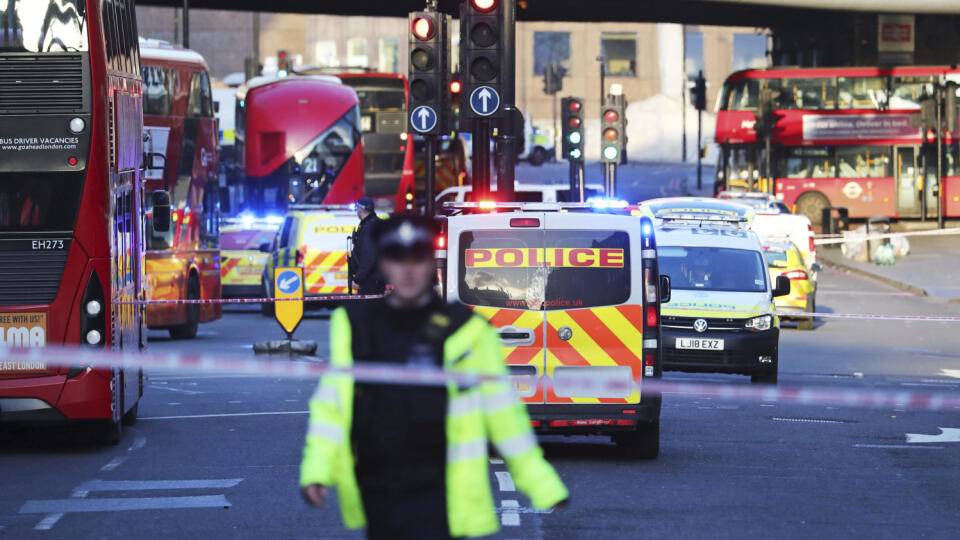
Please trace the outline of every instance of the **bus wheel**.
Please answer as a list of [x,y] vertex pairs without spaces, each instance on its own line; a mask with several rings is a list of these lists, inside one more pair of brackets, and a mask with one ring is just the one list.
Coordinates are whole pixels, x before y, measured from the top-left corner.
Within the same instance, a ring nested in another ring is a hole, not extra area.
[[[192,339],[196,337],[198,331],[200,306],[197,304],[187,304],[187,323],[169,328],[170,338],[177,339]],[[200,298],[200,286],[198,280],[195,275],[191,275],[189,279],[187,291],[187,299],[194,300]]]
[[544,149],[540,147],[534,148],[529,157],[529,163],[534,166],[542,166],[547,159],[547,153]]
[[[136,424],[138,416],[139,398],[131,409],[123,414],[122,419],[122,426],[132,426]],[[138,385],[141,391],[137,393],[142,395],[142,371],[139,376]],[[126,395],[126,390],[125,373],[123,377],[124,382],[123,389],[124,395]]]
[[654,459],[658,457],[660,445],[660,422],[658,420],[650,423],[642,423],[638,424],[637,430],[633,432],[618,435],[615,439],[616,444],[623,449],[628,457],[639,459]]
[[826,196],[818,192],[806,192],[797,199],[797,208],[799,213],[808,217],[813,225],[822,225],[822,211],[830,205],[829,201]]

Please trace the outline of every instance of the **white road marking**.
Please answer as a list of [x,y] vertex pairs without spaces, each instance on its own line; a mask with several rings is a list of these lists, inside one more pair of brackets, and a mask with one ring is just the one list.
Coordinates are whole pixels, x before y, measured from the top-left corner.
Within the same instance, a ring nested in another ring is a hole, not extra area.
[[857,448],[868,448],[891,449],[945,449],[941,446],[922,446],[900,445],[869,444],[855,444],[854,447]]
[[209,496],[161,497],[151,498],[109,498],[75,499],[29,500],[19,509],[19,514],[93,512],[145,510],[199,508],[227,508],[231,506],[228,500],[222,495],[211,495]]
[[902,382],[898,384],[902,386],[921,387],[930,387],[944,388],[946,387],[953,388],[957,387],[955,383],[934,383],[930,382],[926,383],[916,383]]
[[168,386],[149,385],[151,389],[155,389],[164,390],[191,395],[203,394],[203,392],[190,390],[185,390]]
[[939,354],[943,352],[940,350],[925,349],[913,348],[897,347],[893,350],[901,352],[910,352],[930,354]]
[[938,427],[942,433],[934,435],[906,433],[906,442],[911,444],[934,443],[945,443],[960,442],[960,428],[950,428]]
[[153,490],[198,489],[231,488],[242,482],[243,478],[227,479],[189,480],[131,480],[109,481],[95,479],[84,483],[78,488],[88,491],[130,491]]
[[167,406],[178,406],[182,404],[183,403],[177,402],[171,402],[167,404],[169,405]]
[[941,373],[945,376],[953,378],[960,378],[960,369],[941,369]]
[[134,442],[128,449],[128,453],[139,449],[145,446],[147,441],[146,437],[140,436],[141,437],[136,437]]
[[776,417],[772,417],[771,419],[777,421],[811,423],[836,424],[844,424],[849,423],[843,421],[826,419],[806,418],[777,417]]
[[296,402],[299,400],[291,399],[287,399],[283,401],[290,403]]
[[60,518],[64,517],[64,513],[56,513],[48,515],[41,520],[34,528],[34,530],[48,530],[52,528]]
[[492,464],[503,464],[504,462],[502,459],[498,458],[490,458],[489,462]]
[[309,411],[278,411],[274,412],[260,412],[238,413],[207,414],[201,415],[164,416],[146,417],[141,417],[140,420],[163,420],[186,419],[212,418],[233,417],[258,416],[291,415],[296,415],[309,414]]
[[520,526],[520,517],[518,512],[519,508],[519,502],[515,500],[503,500],[501,504],[501,509],[504,510],[501,514],[501,524],[504,526]]
[[819,286],[816,293],[820,294],[825,293],[829,295],[843,295],[866,296],[891,296],[900,297],[913,296],[911,293],[899,292],[862,291],[846,290],[821,288]]
[[242,401],[234,400],[228,401],[229,404],[238,404],[242,403]]
[[100,468],[100,470],[105,472],[114,470],[127,460],[127,456],[118,456],[113,459],[109,462]]
[[495,474],[499,487],[499,491],[512,492],[516,490],[514,482],[509,472],[505,471],[496,471]]

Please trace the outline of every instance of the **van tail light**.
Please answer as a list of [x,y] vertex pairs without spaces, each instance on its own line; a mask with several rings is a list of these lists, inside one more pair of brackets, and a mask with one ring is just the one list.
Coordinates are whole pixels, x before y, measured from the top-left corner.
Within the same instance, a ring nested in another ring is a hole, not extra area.
[[635,373],[640,372],[638,376],[647,377],[657,377],[661,375],[660,357],[661,359],[661,329],[659,325],[661,303],[660,298],[660,278],[655,236],[652,220],[644,215],[641,219],[641,244],[643,313],[642,318],[642,351],[643,365],[635,368]]
[[[80,338],[82,346],[97,348],[103,348],[107,343],[107,324],[108,306],[106,302],[104,291],[96,271],[92,271],[80,305],[81,334]],[[81,374],[88,367],[84,365],[76,365],[70,367],[66,375],[66,379],[71,379]],[[135,306],[123,306],[130,309],[135,309]]]
[[295,266],[302,266],[305,260],[305,252],[306,248],[302,247],[297,250],[296,255],[296,262]]
[[656,327],[658,323],[657,310],[655,305],[648,305],[646,312],[646,325],[649,327]]
[[815,252],[816,250],[816,246],[814,237],[811,235],[809,238],[809,251],[811,252]]
[[539,218],[511,218],[509,224],[510,222],[510,227],[521,228],[535,228],[540,226],[540,222]]
[[794,270],[787,272],[780,274],[786,277],[791,280],[801,280],[801,281],[809,279],[808,274],[803,270]]
[[445,250],[446,248],[446,237],[442,235],[438,235],[436,238],[435,242],[435,246],[437,250]]

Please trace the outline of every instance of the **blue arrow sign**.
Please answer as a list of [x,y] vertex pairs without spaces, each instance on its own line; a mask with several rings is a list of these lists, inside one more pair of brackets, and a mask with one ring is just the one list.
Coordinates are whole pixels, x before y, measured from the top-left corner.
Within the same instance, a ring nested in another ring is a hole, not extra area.
[[496,90],[488,86],[482,86],[477,88],[471,93],[470,100],[471,107],[474,113],[480,116],[490,116],[496,113],[500,106],[500,97]]
[[278,275],[277,283],[278,289],[285,294],[294,294],[300,287],[300,277],[296,272],[289,270],[285,270]]
[[419,106],[412,111],[411,118],[411,123],[416,131],[423,133],[427,133],[433,131],[437,124],[438,118],[436,111],[432,108],[428,106]]

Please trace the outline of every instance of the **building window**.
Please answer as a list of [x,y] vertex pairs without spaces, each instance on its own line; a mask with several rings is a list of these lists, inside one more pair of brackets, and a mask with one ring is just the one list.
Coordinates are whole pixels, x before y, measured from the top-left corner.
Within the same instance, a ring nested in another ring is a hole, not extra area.
[[334,67],[339,66],[339,62],[337,54],[337,45],[336,41],[329,40],[327,41],[320,41],[316,42],[315,47],[316,63],[322,67]]
[[768,63],[767,58],[767,36],[754,34],[735,34],[733,37],[733,70],[736,71],[746,69],[757,69],[767,67]]
[[704,57],[703,34],[699,32],[686,32],[684,35],[684,67],[686,76],[690,79],[696,78],[699,73],[704,70]]
[[605,75],[616,76],[636,76],[636,68],[637,39],[635,33],[601,33],[601,49],[604,60]]
[[399,69],[399,44],[397,39],[379,39],[379,71],[383,73],[398,73]]
[[571,41],[569,32],[534,32],[534,71],[533,75],[538,76],[543,75],[546,67],[556,62],[569,73],[571,54]]
[[347,65],[350,67],[368,67],[367,42],[365,38],[354,38],[347,41]]

